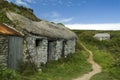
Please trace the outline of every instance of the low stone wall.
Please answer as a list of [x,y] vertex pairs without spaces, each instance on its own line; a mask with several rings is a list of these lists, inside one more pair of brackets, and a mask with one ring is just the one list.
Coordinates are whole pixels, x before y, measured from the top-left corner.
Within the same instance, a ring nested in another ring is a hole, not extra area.
[[7,36],[0,35],[0,65],[2,65],[7,66],[7,62],[8,50],[8,41]]

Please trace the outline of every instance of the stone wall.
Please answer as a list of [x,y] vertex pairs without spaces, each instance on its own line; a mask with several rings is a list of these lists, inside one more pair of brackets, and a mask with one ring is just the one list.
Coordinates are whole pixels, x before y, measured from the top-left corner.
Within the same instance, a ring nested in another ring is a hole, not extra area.
[[63,45],[62,43],[64,42],[62,40],[58,40],[57,42],[56,40],[56,52],[54,56],[56,61],[57,60],[60,58],[61,58]]
[[36,53],[35,48],[35,41],[36,39],[34,37],[30,36],[28,37],[24,40],[24,61],[28,61],[30,59],[33,63],[35,61],[35,57]]
[[61,40],[55,40],[57,41],[52,41],[47,44],[49,45],[48,48],[49,46],[48,51],[48,60],[59,60],[57,59],[61,58],[62,53],[62,49],[63,45],[62,46],[63,41]]
[[7,66],[7,62],[8,50],[8,41],[7,36],[0,35],[0,65],[2,65]]
[[[49,60],[59,60],[57,59],[62,58],[60,57],[64,55],[65,58],[68,54],[73,53],[75,53],[75,51],[76,39],[71,39],[69,40],[64,41],[62,40],[58,40],[51,43],[55,45],[53,49],[50,51],[52,53],[49,53],[51,57],[50,56],[51,59]],[[51,47],[52,47],[52,46],[51,45]],[[63,50],[63,48],[64,48],[64,49]]]
[[[24,52],[25,52],[25,56],[25,60],[30,60],[36,64],[38,68],[39,66],[40,68],[41,63],[45,64],[47,61],[47,46],[48,42],[47,39],[35,36],[30,36],[28,37],[27,37],[25,41],[26,45],[26,48]],[[28,51],[28,53],[26,53],[27,49]]]
[[62,40],[59,40],[55,41],[55,47],[54,45],[55,49],[52,55],[53,56],[53,60],[59,60],[57,59],[61,58],[62,52],[62,46],[63,48],[62,44]]
[[[28,61],[29,60],[36,64],[38,68],[41,66],[41,63],[45,64],[48,60],[48,59],[49,56],[47,55],[51,55],[50,58],[51,56],[51,60],[59,60],[57,59],[61,58],[61,57],[64,52],[64,56],[66,56],[71,53],[74,53],[75,51],[76,40],[74,39],[69,40],[65,41],[65,42],[63,45],[63,40],[59,40],[53,41],[50,43],[50,47],[47,39],[47,38],[36,36],[30,35],[32,36],[26,36],[28,37],[24,38],[24,45],[23,43],[24,47],[24,54],[23,52],[24,56],[24,61]],[[8,40],[7,36],[0,35],[0,64],[7,66],[7,62],[8,50]],[[52,53],[49,53],[50,52]]]
[[70,39],[72,40],[67,40],[64,45],[64,56],[66,56],[71,53],[75,53],[75,49],[76,41],[75,39]]
[[37,56],[36,61],[38,66],[40,67],[41,63],[45,64],[47,61],[47,46],[48,42],[47,39],[41,39],[39,43],[38,41],[38,46],[36,46],[37,55],[36,58]]

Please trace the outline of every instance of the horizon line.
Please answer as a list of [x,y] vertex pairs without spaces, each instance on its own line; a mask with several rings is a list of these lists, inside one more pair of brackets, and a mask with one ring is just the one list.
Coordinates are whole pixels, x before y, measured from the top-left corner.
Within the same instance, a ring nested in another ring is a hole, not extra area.
[[65,26],[71,29],[76,30],[120,30],[120,23],[106,23],[92,24],[84,24],[77,23],[73,24],[65,24]]

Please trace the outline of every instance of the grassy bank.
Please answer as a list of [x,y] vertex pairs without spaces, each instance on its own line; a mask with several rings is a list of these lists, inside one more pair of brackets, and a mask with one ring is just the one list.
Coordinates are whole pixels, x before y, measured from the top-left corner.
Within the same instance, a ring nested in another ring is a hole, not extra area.
[[[86,51],[83,50],[79,44],[77,44],[77,46],[76,53],[70,55],[69,54],[67,58],[63,58],[57,61],[52,61],[47,64],[48,65],[43,65],[42,70],[42,72],[39,72],[33,76],[29,77],[28,80],[72,80],[72,79],[77,77],[81,75],[90,71],[91,71],[91,66],[87,61],[87,59],[89,55]],[[25,80],[26,80],[26,78],[22,79]]]
[[114,58],[109,52],[100,50],[92,46],[89,46],[89,48],[93,51],[94,55],[94,60],[101,65],[103,70],[102,73],[100,73],[92,77],[91,80],[120,80],[119,74],[120,74],[119,70],[120,72],[120,68],[113,65],[115,63],[115,59]]
[[[88,55],[85,51],[81,50],[83,51],[78,51],[78,52],[72,55],[69,55],[68,58],[59,60],[60,61],[55,61],[51,62],[41,69],[43,69],[43,72],[40,73],[39,71],[38,75],[40,80],[71,80],[71,79],[79,76],[90,71],[91,70],[90,66],[91,68],[91,65],[87,63],[86,59],[88,58]],[[33,80],[32,78],[31,80]]]
[[[120,31],[75,31],[78,35],[79,36],[79,40],[80,40],[84,43],[86,44],[84,45],[94,53],[94,59],[97,63],[101,65],[103,69],[103,72],[98,74],[94,76],[93,76],[91,80],[120,80],[120,75],[119,77],[120,73],[120,40],[119,42],[120,38]],[[106,41],[100,41],[93,38],[93,36],[97,33],[109,33],[111,35],[111,39]]]

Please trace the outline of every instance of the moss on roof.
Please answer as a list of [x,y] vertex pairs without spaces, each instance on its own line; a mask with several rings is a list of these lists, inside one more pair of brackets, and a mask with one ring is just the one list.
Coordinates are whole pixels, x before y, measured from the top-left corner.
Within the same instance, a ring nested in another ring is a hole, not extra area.
[[21,15],[17,14],[13,12],[10,12],[10,11],[6,13],[8,18],[15,23],[13,24],[16,24],[17,28],[16,27],[17,31],[19,26],[20,29],[18,30],[25,30],[30,33],[35,34],[42,36],[50,37],[50,38],[69,39],[76,38],[76,34],[71,31],[63,25],[59,25],[54,23],[54,24],[50,22],[42,20],[43,21],[33,21]]

